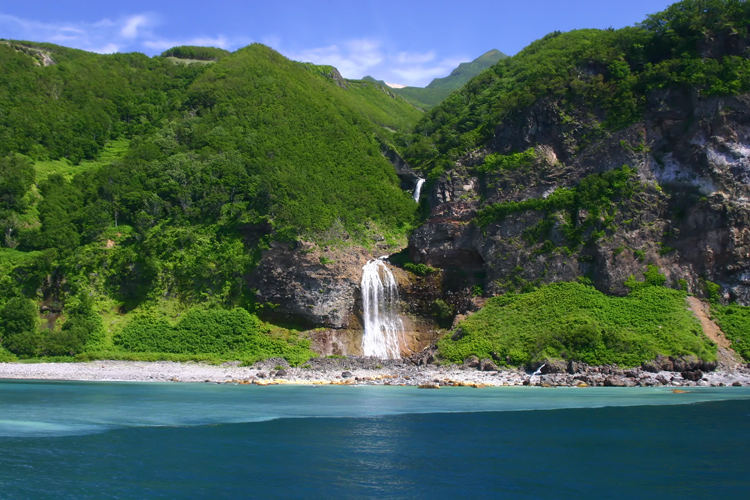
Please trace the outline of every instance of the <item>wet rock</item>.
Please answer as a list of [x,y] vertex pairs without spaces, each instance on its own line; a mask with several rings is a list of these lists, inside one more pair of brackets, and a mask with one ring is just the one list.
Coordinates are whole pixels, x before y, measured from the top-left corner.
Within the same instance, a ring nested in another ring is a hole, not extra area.
[[737,387],[741,387],[742,385],[743,384],[739,381],[736,381],[732,383],[732,386]]
[[657,374],[656,380],[663,385],[666,385],[670,383],[671,381],[670,379],[666,378],[663,374],[659,374],[658,376]]
[[424,383],[426,384],[421,384],[417,387],[420,389],[440,389],[440,385],[436,383]]
[[700,370],[693,370],[691,371],[685,371],[681,372],[681,376],[686,380],[691,381],[697,381],[702,379],[703,377],[703,372]]
[[615,376],[609,375],[604,381],[604,386],[611,387],[623,387],[627,386],[627,384],[622,378]]
[[571,361],[568,362],[567,373],[572,374],[585,373],[589,368],[587,364],[580,362]]
[[710,372],[716,370],[718,367],[718,362],[714,361],[714,362],[703,361],[702,364],[701,369],[705,372]]

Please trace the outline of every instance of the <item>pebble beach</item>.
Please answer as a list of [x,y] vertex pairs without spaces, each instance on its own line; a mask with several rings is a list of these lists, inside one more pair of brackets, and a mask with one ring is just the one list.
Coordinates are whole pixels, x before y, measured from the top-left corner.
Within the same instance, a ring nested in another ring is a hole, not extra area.
[[479,387],[532,385],[549,387],[568,386],[640,386],[649,387],[660,386],[687,387],[750,386],[750,367],[741,366],[734,370],[717,370],[699,374],[700,378],[687,374],[667,371],[649,372],[640,368],[620,370],[615,367],[590,367],[579,373],[560,373],[534,374],[518,369],[505,369],[484,371],[464,366],[418,366],[403,360],[380,360],[372,358],[348,357],[339,359],[321,358],[312,360],[303,367],[290,367],[282,359],[269,359],[251,366],[240,366],[238,362],[216,365],[194,362],[181,363],[164,361],[146,362],[105,360],[81,363],[0,363],[0,379],[153,382],[224,383],[266,385],[290,384],[311,385],[333,384],[338,385],[400,385],[436,388],[447,386],[464,386]]

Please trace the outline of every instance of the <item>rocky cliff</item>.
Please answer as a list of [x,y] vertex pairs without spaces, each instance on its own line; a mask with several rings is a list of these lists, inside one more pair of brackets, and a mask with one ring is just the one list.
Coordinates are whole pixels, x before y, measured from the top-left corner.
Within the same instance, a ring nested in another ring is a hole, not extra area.
[[[411,237],[409,247],[412,260],[465,274],[464,288],[480,283],[487,292],[495,293],[529,284],[586,279],[606,293],[626,294],[624,283],[631,274],[640,277],[648,264],[656,264],[667,277],[667,285],[705,296],[711,281],[720,284],[722,297],[750,305],[750,241],[748,195],[750,187],[750,95],[702,98],[693,90],[675,89],[650,93],[644,119],[623,130],[610,133],[600,126],[604,116],[582,108],[575,114],[565,113],[554,99],[544,99],[502,121],[494,130],[494,138],[483,148],[466,155],[428,189],[429,218]],[[571,211],[538,203],[535,209],[524,209],[524,201],[548,199],[558,188],[575,188],[590,176],[613,171],[626,164],[632,171],[628,193],[600,193],[604,199],[598,214],[579,208]],[[482,168],[489,158],[532,149],[531,162],[494,171]],[[516,208],[482,226],[476,216],[494,204],[507,207],[509,202],[517,202]],[[580,245],[569,240],[577,229]]]

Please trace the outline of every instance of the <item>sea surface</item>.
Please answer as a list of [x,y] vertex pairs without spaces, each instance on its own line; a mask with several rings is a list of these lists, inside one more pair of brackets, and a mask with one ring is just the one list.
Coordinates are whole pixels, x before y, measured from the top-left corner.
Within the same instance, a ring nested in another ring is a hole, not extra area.
[[447,388],[423,391],[412,387],[334,386],[242,386],[209,384],[0,381],[0,499],[171,498],[624,498],[749,498],[750,388],[691,388],[688,393],[675,393],[669,388]]

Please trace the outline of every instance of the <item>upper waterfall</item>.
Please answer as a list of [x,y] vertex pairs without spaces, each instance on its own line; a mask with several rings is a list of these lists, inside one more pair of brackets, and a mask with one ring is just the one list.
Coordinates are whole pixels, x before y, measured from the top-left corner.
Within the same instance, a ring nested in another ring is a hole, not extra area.
[[363,273],[361,283],[363,307],[364,332],[362,343],[363,355],[387,359],[395,359],[400,358],[400,343],[404,333],[403,323],[398,314],[398,288],[394,277],[387,265],[380,258],[368,262],[363,268]]
[[413,193],[413,198],[415,202],[419,202],[419,198],[421,193],[421,189],[425,181],[425,179],[419,178],[416,185],[415,189]]

